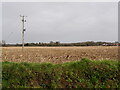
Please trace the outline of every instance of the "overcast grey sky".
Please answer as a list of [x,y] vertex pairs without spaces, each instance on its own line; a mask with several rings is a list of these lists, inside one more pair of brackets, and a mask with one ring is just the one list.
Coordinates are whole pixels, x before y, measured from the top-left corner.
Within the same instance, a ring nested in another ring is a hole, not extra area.
[[53,2],[49,2],[41,3],[43,2],[35,3],[26,2],[20,3],[16,2],[16,3],[11,2],[11,3],[6,2],[5,4],[4,2],[2,7],[3,13],[3,35],[3,40],[4,40],[8,43],[21,43],[21,20],[19,15],[25,15],[27,16],[26,21],[27,19],[27,23],[25,24],[26,28],[25,37],[25,42],[48,42],[52,41],[69,42],[73,42],[92,41],[118,41],[118,11],[117,2],[105,2],[102,3],[98,2],[84,2],[86,3],[80,2]]
[[0,42],[2,39],[2,3],[0,1]]

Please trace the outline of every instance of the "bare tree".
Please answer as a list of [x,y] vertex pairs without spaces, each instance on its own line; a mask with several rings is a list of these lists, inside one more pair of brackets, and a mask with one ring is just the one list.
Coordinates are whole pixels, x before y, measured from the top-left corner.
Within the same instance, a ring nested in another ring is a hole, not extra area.
[[5,46],[6,44],[5,40],[2,40],[2,45]]

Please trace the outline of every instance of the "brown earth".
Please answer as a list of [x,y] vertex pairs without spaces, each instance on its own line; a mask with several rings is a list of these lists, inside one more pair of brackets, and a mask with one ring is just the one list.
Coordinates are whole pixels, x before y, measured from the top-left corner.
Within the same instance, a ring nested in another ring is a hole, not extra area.
[[94,60],[117,60],[118,56],[118,47],[116,46],[92,46],[88,47],[26,47],[24,48],[24,52],[22,52],[22,48],[20,47],[3,47],[2,50],[2,61],[19,62],[47,62],[60,63],[72,61],[77,61],[83,58],[86,58]]

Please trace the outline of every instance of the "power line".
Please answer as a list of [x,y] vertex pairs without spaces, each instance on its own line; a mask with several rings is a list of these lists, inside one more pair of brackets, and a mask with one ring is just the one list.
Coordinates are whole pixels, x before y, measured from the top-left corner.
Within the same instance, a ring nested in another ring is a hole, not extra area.
[[8,40],[10,40],[11,36],[14,32],[11,32],[7,37]]

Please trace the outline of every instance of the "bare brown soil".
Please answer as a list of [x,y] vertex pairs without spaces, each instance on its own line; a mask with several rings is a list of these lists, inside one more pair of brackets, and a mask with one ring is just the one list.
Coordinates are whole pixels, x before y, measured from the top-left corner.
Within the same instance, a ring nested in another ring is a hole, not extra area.
[[2,50],[2,61],[19,62],[47,62],[60,63],[72,61],[77,61],[83,58],[86,58],[94,60],[117,60],[118,56],[118,47],[116,46],[93,46],[89,47],[25,47],[24,52],[23,54],[22,49],[21,47],[3,47]]

